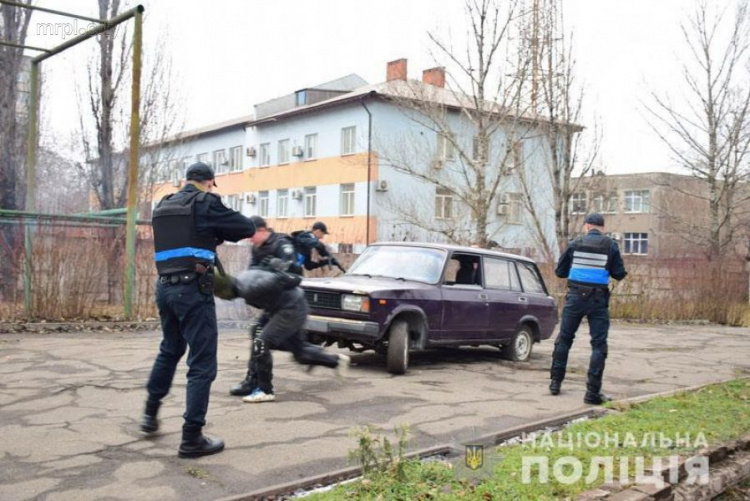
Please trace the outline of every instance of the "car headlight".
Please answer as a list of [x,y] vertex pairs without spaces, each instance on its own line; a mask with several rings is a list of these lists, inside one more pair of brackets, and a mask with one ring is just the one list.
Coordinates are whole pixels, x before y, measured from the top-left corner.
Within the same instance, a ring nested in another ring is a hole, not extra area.
[[348,294],[343,294],[341,300],[341,304],[342,310],[368,313],[370,310],[370,304],[369,297],[367,296]]

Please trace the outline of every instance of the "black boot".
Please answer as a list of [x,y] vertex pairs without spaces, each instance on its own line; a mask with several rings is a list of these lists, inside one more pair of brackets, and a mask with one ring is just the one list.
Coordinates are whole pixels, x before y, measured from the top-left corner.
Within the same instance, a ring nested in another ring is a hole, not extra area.
[[202,433],[202,427],[195,425],[184,424],[183,427],[182,440],[178,452],[179,458],[195,458],[218,453],[224,449],[224,443],[222,439],[206,437]]
[[587,391],[584,397],[584,403],[592,405],[599,405],[613,400],[612,397],[601,392],[595,393]]
[[237,396],[246,396],[251,394],[253,390],[257,387],[257,384],[253,384],[250,378],[246,378],[240,383],[231,387],[229,391],[230,395]]
[[561,386],[562,381],[554,379],[553,378],[550,382],[549,389],[551,395],[558,395],[560,394]]
[[611,397],[605,394],[601,393],[601,379],[596,379],[589,376],[589,380],[587,384],[587,391],[584,397],[584,403],[592,405],[600,405],[607,402],[611,401],[613,399]]
[[143,417],[141,421],[140,428],[144,433],[155,433],[159,428],[159,422],[157,418],[158,411],[162,402],[157,402],[147,401]]

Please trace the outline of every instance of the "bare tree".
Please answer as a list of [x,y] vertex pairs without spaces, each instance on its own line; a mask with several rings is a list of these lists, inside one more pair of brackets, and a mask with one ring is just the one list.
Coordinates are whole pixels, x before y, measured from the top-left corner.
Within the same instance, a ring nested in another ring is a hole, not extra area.
[[[572,194],[576,192],[581,178],[592,171],[598,153],[600,141],[599,127],[594,126],[586,139],[581,133],[582,110],[585,94],[584,89],[576,81],[573,34],[565,34],[559,0],[532,0],[519,25],[520,29],[519,66],[529,68],[531,73],[525,84],[530,87],[531,106],[537,118],[539,134],[546,136],[546,140],[538,143],[543,149],[542,154],[551,186],[552,200],[539,196],[538,184],[539,180],[529,176],[527,171],[519,170],[519,181],[524,197],[524,204],[530,216],[540,251],[548,261],[553,261],[558,251],[566,246],[571,236],[570,219],[570,201]],[[543,227],[543,214],[550,210],[554,212],[554,237]]]
[[[124,24],[115,31],[106,32],[98,36],[95,56],[87,62],[87,88],[78,90],[80,105],[79,131],[86,163],[78,165],[96,197],[100,210],[124,207],[127,195],[127,163],[128,159],[132,49],[131,38],[128,33],[128,25]],[[166,35],[162,32],[158,39],[143,55],[140,120],[140,144],[144,147],[143,155],[146,168],[139,171],[139,186],[152,185],[158,168],[164,168],[170,151],[155,146],[163,143],[182,129],[183,122]],[[99,14],[102,18],[113,18],[123,10],[120,0],[98,0]],[[139,194],[144,195],[150,191],[142,188]]]
[[683,94],[671,90],[662,95],[652,91],[652,104],[647,107],[650,114],[652,127],[670,150],[677,163],[690,174],[705,183],[705,190],[683,192],[695,200],[698,206],[708,206],[708,216],[704,221],[696,214],[670,214],[670,218],[683,221],[686,228],[691,228],[688,237],[694,244],[704,248],[708,259],[714,259],[724,254],[733,247],[738,228],[742,222],[738,216],[748,202],[747,183],[749,174],[747,153],[750,146],[750,85],[748,81],[750,37],[747,2],[739,2],[732,17],[726,8],[716,12],[708,1],[701,1],[690,17],[681,26],[685,43],[690,52],[690,59],[683,62],[682,73],[684,83]]
[[[105,210],[125,207],[127,196],[127,171],[129,155],[130,85],[132,78],[132,43],[128,24],[120,24],[118,29],[105,32],[98,36],[94,56],[88,61],[86,89],[79,88],[79,133],[86,161],[76,165],[96,198],[98,209]],[[179,130],[182,122],[177,115],[177,101],[173,89],[175,82],[171,74],[172,68],[166,47],[166,38],[162,37],[143,54],[139,141],[141,145],[159,144]],[[142,162],[149,168],[139,170],[139,194],[142,200],[150,195],[149,185],[153,184],[156,167],[164,164],[161,148],[144,148]],[[111,245],[108,291],[110,302],[118,299],[123,245]],[[119,14],[126,7],[118,0],[98,0],[99,18],[108,19]],[[112,231],[111,240],[119,243],[124,236],[123,228]]]
[[[22,49],[3,45],[0,49],[0,122],[0,208],[12,210],[24,208],[25,144],[28,112],[24,110],[23,102],[19,108],[19,78],[26,71]],[[0,40],[20,45],[25,43],[32,10],[3,4],[0,7]],[[0,225],[0,249],[5,256],[12,256],[17,253],[20,240],[19,228],[12,225]],[[15,275],[18,266],[11,263],[6,268],[8,275],[1,281],[0,294],[3,298],[9,296],[16,282]],[[29,6],[33,0],[20,0]]]
[[436,70],[447,77],[446,85],[427,85],[423,82],[408,81],[389,87],[392,100],[416,127],[417,132],[399,138],[380,137],[378,151],[383,161],[395,169],[434,187],[433,200],[441,205],[436,208],[436,214],[424,210],[424,205],[412,208],[401,199],[393,199],[389,209],[403,221],[430,234],[438,234],[454,242],[489,247],[501,227],[493,210],[509,189],[510,175],[517,163],[519,147],[531,129],[532,120],[525,113],[521,81],[506,78],[509,66],[505,59],[511,39],[511,32],[518,15],[518,1],[467,0],[465,4],[469,44],[465,51],[434,33],[427,34],[434,47],[433,57],[440,66]]

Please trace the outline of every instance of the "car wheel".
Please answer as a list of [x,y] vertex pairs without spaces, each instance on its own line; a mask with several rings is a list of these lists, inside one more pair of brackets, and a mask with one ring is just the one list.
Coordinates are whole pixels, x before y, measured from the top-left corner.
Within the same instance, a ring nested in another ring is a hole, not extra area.
[[397,320],[392,325],[390,329],[387,357],[387,363],[388,371],[393,374],[402,374],[406,373],[408,365],[409,347],[409,334],[407,321]]
[[531,355],[533,343],[533,334],[529,326],[523,326],[518,330],[509,343],[503,346],[502,351],[503,358],[513,361],[528,361]]

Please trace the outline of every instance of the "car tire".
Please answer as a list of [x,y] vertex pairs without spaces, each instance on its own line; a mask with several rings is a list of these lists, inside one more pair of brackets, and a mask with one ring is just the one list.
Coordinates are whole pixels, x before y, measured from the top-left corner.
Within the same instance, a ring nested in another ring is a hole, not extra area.
[[402,320],[397,320],[391,325],[390,329],[387,356],[387,364],[388,372],[395,374],[403,374],[407,372],[409,357],[409,332],[407,322]]
[[517,331],[509,343],[502,346],[502,357],[508,360],[523,362],[528,361],[531,355],[534,337],[531,328],[524,325]]

